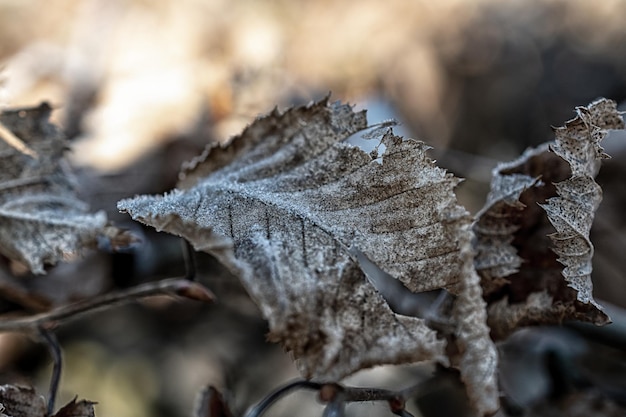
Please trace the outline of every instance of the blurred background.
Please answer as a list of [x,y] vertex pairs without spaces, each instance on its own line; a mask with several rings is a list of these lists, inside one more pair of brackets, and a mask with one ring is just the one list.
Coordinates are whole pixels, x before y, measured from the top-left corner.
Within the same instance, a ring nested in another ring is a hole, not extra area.
[[[440,165],[467,179],[458,189],[460,200],[474,213],[482,206],[494,164],[516,158],[524,149],[552,139],[552,128],[573,117],[573,109],[602,96],[621,102],[626,99],[626,1],[500,1],[306,0],[83,0],[0,0],[0,105],[5,108],[49,102],[55,107],[54,117],[72,141],[71,159],[83,197],[96,209],[105,210],[111,219],[143,236],[143,245],[133,253],[111,256],[99,254],[81,265],[59,267],[29,288],[57,304],[67,301],[68,291],[53,296],[54,289],[71,287],[74,298],[186,272],[178,240],[143,229],[116,212],[116,200],[140,193],[161,193],[175,186],[179,165],[201,151],[207,143],[226,141],[258,115],[327,96],[368,109],[370,123],[396,117],[402,124],[395,132],[421,139],[433,146],[432,155]],[[218,304],[207,306],[165,298],[152,299],[82,319],[58,330],[66,361],[61,388],[65,401],[76,395],[100,402],[96,409],[98,416],[190,416],[195,394],[208,382],[229,393],[234,408],[241,411],[275,386],[297,375],[287,355],[265,341],[266,325],[237,282],[207,256],[199,255],[199,278],[218,295]],[[626,303],[625,257],[626,193],[622,184],[626,169],[626,136],[612,135],[604,143],[613,158],[605,163],[598,179],[606,194],[591,237],[596,246],[594,277],[596,298],[615,305],[618,317]],[[23,335],[0,334],[0,382],[34,383],[45,393],[51,365],[44,347]],[[356,383],[385,386],[423,379],[432,369],[422,366],[389,373],[382,368],[357,377]],[[610,343],[615,356],[614,369],[624,370],[624,338]],[[547,388],[537,394],[519,394],[521,405],[550,396]],[[290,401],[302,411],[305,403],[322,414],[310,395]],[[589,348],[582,330],[571,334],[582,347]],[[357,413],[385,414],[379,406],[370,405]],[[541,334],[515,339],[536,346]],[[292,412],[288,403],[272,412],[274,416]],[[550,373],[538,365],[543,376],[529,377],[547,380]],[[623,378],[614,383],[626,391]]]

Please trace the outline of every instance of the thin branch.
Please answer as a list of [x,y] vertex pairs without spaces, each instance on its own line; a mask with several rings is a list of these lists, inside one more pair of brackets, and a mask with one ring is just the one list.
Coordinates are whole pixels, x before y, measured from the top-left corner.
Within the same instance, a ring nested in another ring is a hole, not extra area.
[[196,277],[196,263],[195,252],[193,247],[188,240],[182,238],[182,249],[184,262],[186,270],[185,279],[191,281],[195,281]]
[[336,383],[319,383],[303,380],[295,381],[281,387],[268,395],[255,406],[249,409],[244,417],[259,417],[276,401],[287,394],[298,389],[307,389],[319,391],[319,398],[321,402],[328,404],[325,410],[325,415],[341,416],[343,412],[343,404],[350,402],[361,402],[384,401],[388,402],[390,408],[393,413],[402,417],[413,417],[404,407],[406,400],[415,396],[424,391],[429,383],[430,378],[398,391],[375,388],[347,387]]
[[358,402],[381,401],[387,401],[391,400],[395,398],[399,395],[398,392],[384,389],[374,388],[344,387],[344,397],[345,401],[350,402]]
[[297,389],[305,389],[318,390],[324,385],[322,384],[304,380],[297,380],[278,388],[278,389],[271,393],[255,406],[251,408],[246,412],[245,417],[259,417],[275,402],[282,397]]
[[46,417],[52,416],[54,410],[56,397],[60,381],[62,369],[62,352],[55,334],[48,329],[39,326],[39,334],[44,340],[51,356],[53,360],[53,366],[49,390]]
[[76,318],[85,314],[109,308],[118,304],[150,296],[165,294],[174,294],[201,301],[211,301],[215,298],[210,291],[199,283],[192,282],[184,278],[174,278],[148,283],[124,290],[110,293],[57,308],[48,312],[20,318],[0,320],[0,332],[33,330],[41,327],[50,328]]

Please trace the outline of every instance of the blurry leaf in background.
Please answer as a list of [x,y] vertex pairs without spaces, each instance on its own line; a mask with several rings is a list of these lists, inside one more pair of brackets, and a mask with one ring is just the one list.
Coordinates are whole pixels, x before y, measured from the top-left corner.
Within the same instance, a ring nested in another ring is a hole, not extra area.
[[52,417],[95,417],[94,405],[95,403],[90,401],[84,400],[76,401],[76,398],[75,398],[56,412]]
[[614,101],[603,99],[577,109],[577,117],[556,130],[555,142],[528,151],[516,161],[499,165],[494,172],[491,191],[486,206],[479,214],[474,229],[477,236],[477,250],[476,267],[481,275],[485,295],[490,301],[490,326],[494,337],[501,338],[521,325],[559,323],[566,318],[604,324],[610,321],[593,298],[591,277],[593,249],[589,236],[595,212],[601,200],[602,190],[594,180],[601,160],[607,157],[599,143],[607,134],[607,129],[623,129],[624,123]]
[[2,411],[5,415],[13,417],[44,417],[46,413],[46,405],[43,397],[36,393],[33,388],[21,387],[10,385],[2,385],[0,388],[0,403],[3,407]]
[[[34,388],[9,385],[2,385],[0,388],[0,415],[10,417],[46,417],[46,405],[43,397],[35,392]],[[93,402],[84,400],[76,401],[76,397],[50,417],[95,417]]]
[[196,403],[192,417],[233,417],[229,407],[222,394],[213,386],[208,386],[201,391],[196,399]]
[[46,102],[37,107],[18,109],[7,109],[0,111],[0,121],[5,129],[21,141],[26,148],[21,148],[6,140],[0,142],[0,161],[2,165],[0,176],[0,253],[12,260],[23,264],[35,274],[45,274],[45,265],[53,265],[61,261],[71,261],[84,253],[88,248],[96,248],[102,241],[112,247],[123,247],[131,242],[130,236],[119,230],[108,225],[104,212],[90,213],[87,206],[75,196],[73,180],[63,156],[67,149],[67,143],[60,130],[49,122],[51,108]]

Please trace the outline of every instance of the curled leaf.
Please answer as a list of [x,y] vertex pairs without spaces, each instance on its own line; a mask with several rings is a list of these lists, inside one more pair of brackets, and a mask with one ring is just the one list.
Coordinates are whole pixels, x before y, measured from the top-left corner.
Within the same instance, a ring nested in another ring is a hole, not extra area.
[[617,110],[615,102],[603,99],[584,107],[577,108],[577,117],[567,122],[564,127],[555,129],[555,142],[549,149],[569,164],[572,174],[570,178],[555,184],[557,196],[548,199],[546,204],[540,205],[546,212],[549,220],[557,232],[550,235],[553,245],[553,251],[559,256],[558,260],[564,267],[562,274],[570,287],[577,291],[577,300],[585,304],[591,304],[599,308],[593,299],[591,278],[593,247],[589,235],[595,213],[602,199],[602,190],[594,180],[599,168],[601,160],[609,157],[600,146],[600,142],[607,136],[607,129],[624,129],[624,122]]
[[625,125],[613,101],[603,99],[577,110],[577,117],[556,130],[555,142],[528,151],[514,162],[499,165],[494,171],[491,191],[486,206],[478,215],[474,227],[477,238],[475,247],[478,253],[475,263],[481,278],[485,294],[489,302],[489,322],[494,338],[503,337],[519,326],[543,323],[559,323],[566,319],[574,319],[603,324],[609,320],[593,298],[591,277],[593,248],[589,235],[595,212],[601,200],[601,189],[594,181],[601,159],[608,157],[598,143],[607,135],[607,129],[621,129]]

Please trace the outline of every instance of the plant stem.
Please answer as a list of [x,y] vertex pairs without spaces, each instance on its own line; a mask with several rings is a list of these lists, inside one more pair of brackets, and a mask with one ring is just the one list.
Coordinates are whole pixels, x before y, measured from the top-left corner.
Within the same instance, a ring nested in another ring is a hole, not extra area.
[[56,397],[60,381],[62,369],[62,352],[55,334],[50,330],[43,327],[39,327],[39,334],[44,340],[51,356],[53,360],[53,366],[49,390],[46,416],[48,417],[53,415]]
[[124,290],[110,293],[57,308],[47,312],[29,316],[0,320],[0,332],[19,331],[27,331],[40,328],[50,328],[76,318],[85,314],[109,308],[118,304],[150,296],[165,294],[174,294],[202,301],[211,301],[215,298],[210,291],[199,283],[193,282],[185,278],[173,278],[144,284]]

